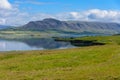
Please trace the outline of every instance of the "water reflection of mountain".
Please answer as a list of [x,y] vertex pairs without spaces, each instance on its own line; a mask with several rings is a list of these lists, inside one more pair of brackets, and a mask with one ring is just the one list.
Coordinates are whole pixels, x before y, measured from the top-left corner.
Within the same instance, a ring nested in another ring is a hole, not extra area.
[[64,47],[62,48],[67,47],[72,47],[72,45],[68,42],[58,42],[53,40],[55,39],[50,38],[52,39],[43,38],[39,38],[41,39],[26,39],[16,40],[22,42],[23,42],[32,47],[35,47],[40,48],[41,47],[45,49],[52,49],[61,48]]

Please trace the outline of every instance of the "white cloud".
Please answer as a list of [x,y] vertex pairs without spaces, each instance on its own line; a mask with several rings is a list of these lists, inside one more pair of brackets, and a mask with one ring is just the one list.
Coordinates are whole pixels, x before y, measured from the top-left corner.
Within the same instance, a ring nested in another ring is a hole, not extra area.
[[[6,25],[23,25],[30,21],[43,20],[41,19],[48,18],[54,18],[62,20],[72,20],[87,21],[95,21],[110,22],[116,22],[120,23],[120,11],[112,10],[106,10],[94,9],[78,12],[71,11],[73,12],[60,13],[54,14],[55,15],[51,14],[41,13],[31,14],[27,12],[23,12],[21,11],[13,5],[8,2],[8,0],[0,0],[0,26],[1,24]],[[30,3],[33,4],[33,3],[36,4],[34,0],[34,2],[32,2],[29,0],[27,1],[25,1]],[[40,2],[39,4],[41,4]]]
[[73,12],[63,13],[56,16],[56,17],[60,17],[58,18],[63,19],[64,17],[64,20],[72,20],[87,21],[93,21],[108,22],[116,22],[120,23],[120,11],[108,10],[93,9],[89,10],[88,10],[80,12]]
[[45,18],[53,18],[63,20],[72,20],[87,21],[95,21],[110,22],[116,22],[120,23],[120,11],[108,10],[93,9],[79,12],[73,12],[75,11],[63,13],[53,14],[55,15],[42,13],[31,14],[27,12],[21,12],[18,8],[12,7],[12,9],[0,9],[0,24],[11,25],[17,25],[17,26],[26,24],[27,23],[30,21],[34,21],[41,20]]
[[12,7],[12,5],[7,1],[9,0],[0,0],[0,9],[11,9]]
[[0,24],[4,25],[6,21],[5,19],[0,19]]
[[112,22],[119,22],[120,24],[120,11],[106,10],[93,9],[93,10],[86,11],[86,13],[89,13],[86,15],[88,18],[88,20],[99,21]]

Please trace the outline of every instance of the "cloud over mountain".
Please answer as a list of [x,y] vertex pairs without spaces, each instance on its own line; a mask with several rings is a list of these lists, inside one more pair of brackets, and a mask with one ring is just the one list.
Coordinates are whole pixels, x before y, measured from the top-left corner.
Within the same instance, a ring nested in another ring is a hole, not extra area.
[[94,9],[90,9],[92,10],[88,10],[80,12],[74,12],[64,13],[57,16],[62,19],[63,18],[66,20],[82,20],[85,21],[83,20],[87,21],[85,20],[90,21],[98,21],[113,22],[119,22],[120,20],[120,11],[106,10]]
[[120,11],[114,10],[109,10],[93,9],[87,10],[78,12],[76,11],[66,12],[62,13],[64,12],[53,14],[51,14],[39,12],[32,14],[26,11],[22,11],[18,8],[19,7],[14,5],[16,4],[9,4],[11,3],[7,1],[9,0],[0,0],[0,24],[11,25],[16,25],[16,26],[25,24],[30,21],[43,20],[41,19],[48,18],[53,18],[63,20],[72,20],[87,21],[95,21],[110,22],[116,22],[120,23]]

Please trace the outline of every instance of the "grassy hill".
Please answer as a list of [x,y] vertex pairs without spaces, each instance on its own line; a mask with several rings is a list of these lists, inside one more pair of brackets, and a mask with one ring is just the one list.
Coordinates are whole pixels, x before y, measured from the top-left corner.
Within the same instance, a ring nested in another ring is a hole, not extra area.
[[1,52],[0,57],[0,80],[120,80],[120,37],[119,35],[117,36],[109,36],[99,37],[101,36],[95,37],[90,37],[76,38],[71,40],[95,40],[99,42],[103,42],[107,44],[105,45],[97,46],[93,46],[77,48],[69,49],[57,50],[53,50],[33,51],[27,51]]

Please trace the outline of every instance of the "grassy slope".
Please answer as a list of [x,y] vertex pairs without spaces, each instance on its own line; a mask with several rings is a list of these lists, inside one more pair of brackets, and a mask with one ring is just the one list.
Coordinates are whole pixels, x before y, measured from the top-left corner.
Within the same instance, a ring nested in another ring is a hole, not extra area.
[[108,37],[95,37],[77,38],[80,39],[91,39],[109,43],[109,44],[102,46],[94,46],[79,48],[71,49],[59,50],[55,50],[37,51],[29,51],[11,52],[2,52],[2,54],[0,54],[0,79],[3,80],[46,80],[119,80],[120,78],[120,48],[119,44],[120,40],[120,36],[112,36]]

